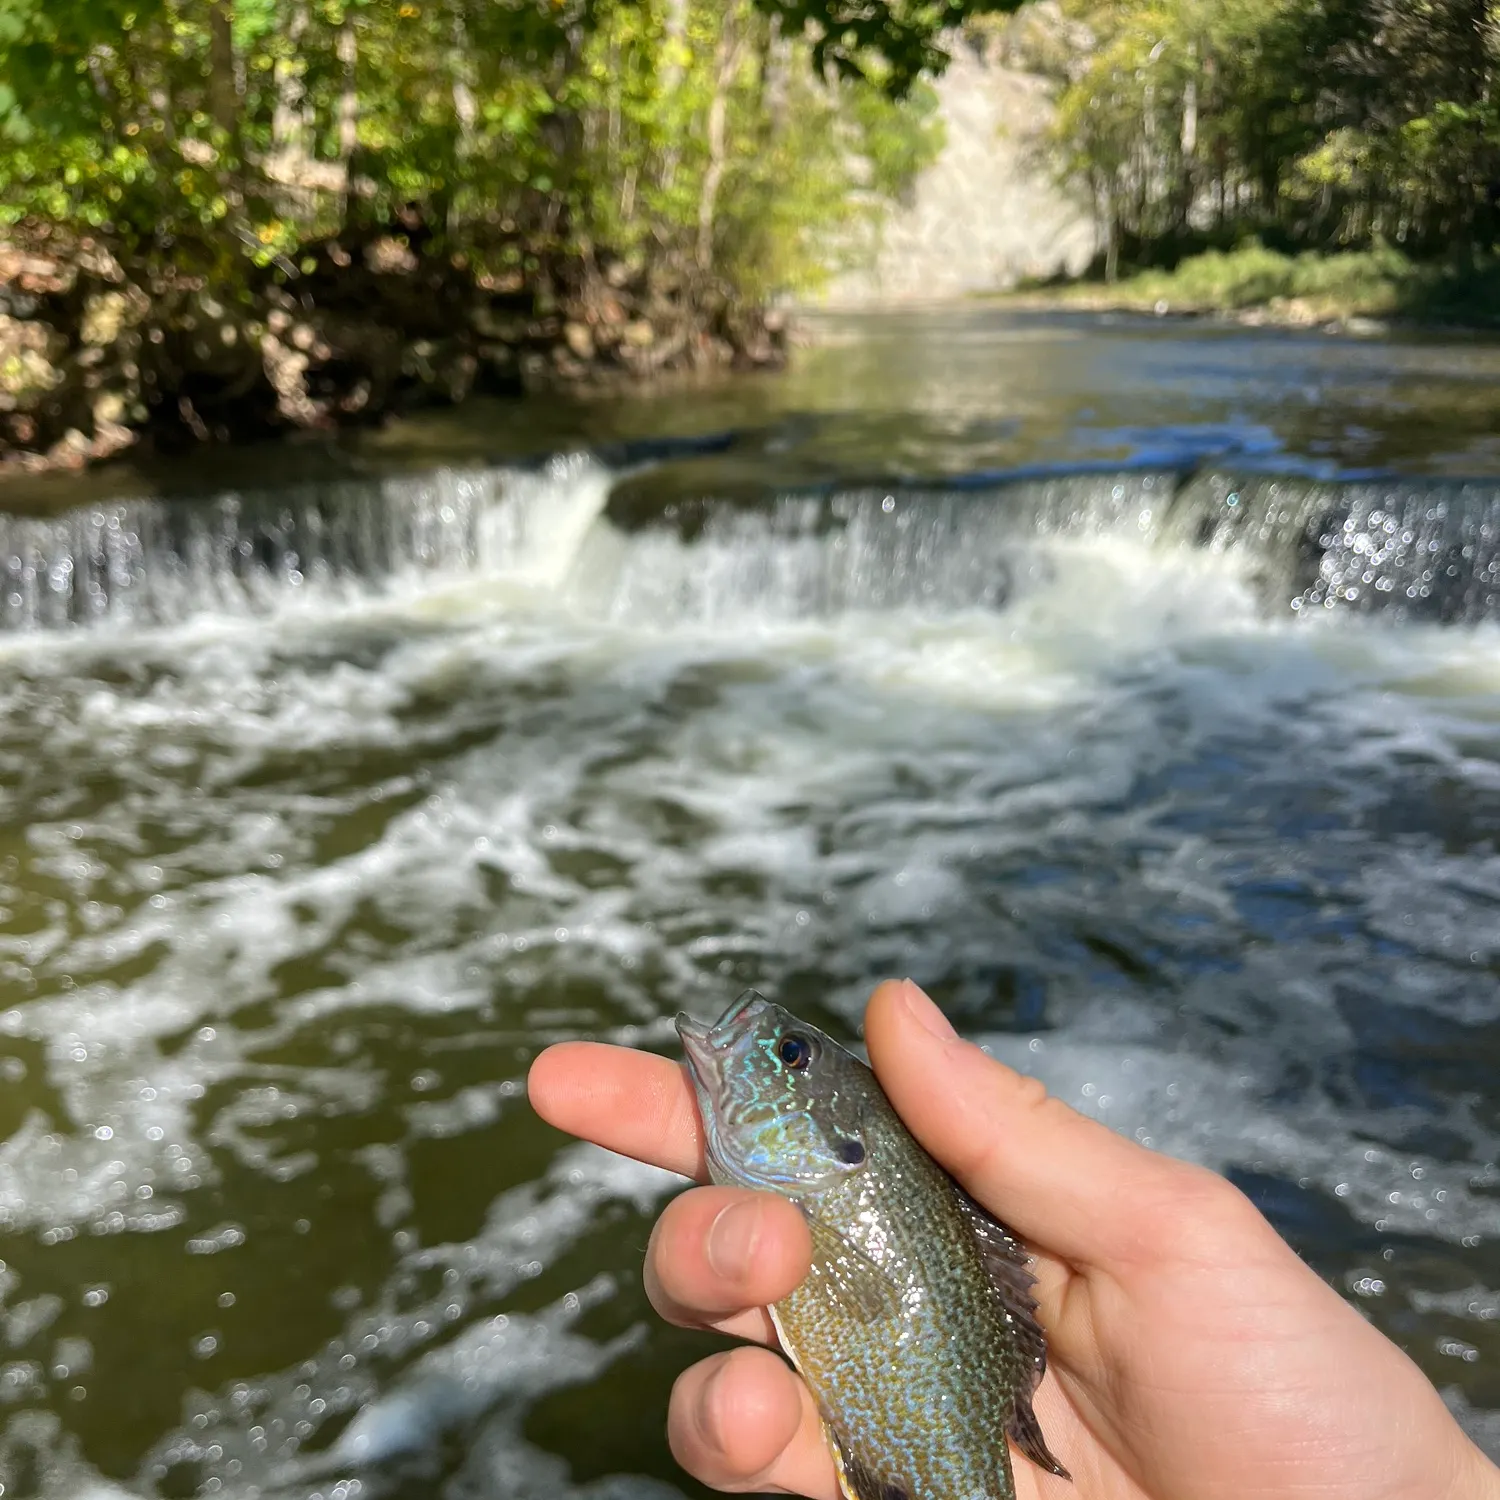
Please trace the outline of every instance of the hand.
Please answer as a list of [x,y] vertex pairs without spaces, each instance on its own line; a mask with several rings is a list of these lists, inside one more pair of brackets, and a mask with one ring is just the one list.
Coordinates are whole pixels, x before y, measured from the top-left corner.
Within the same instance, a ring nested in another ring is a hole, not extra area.
[[[865,1032],[873,1067],[897,1110],[928,1152],[1021,1236],[1033,1254],[1050,1361],[1035,1407],[1050,1448],[1073,1473],[1072,1487],[1016,1457],[1018,1496],[1119,1500],[1500,1500],[1500,1473],[1470,1442],[1419,1369],[1297,1258],[1242,1193],[1212,1173],[1150,1151],[1083,1117],[961,1039],[913,983],[882,984],[869,1004]],[[661,1215],[648,1248],[645,1276],[651,1302],[666,1319],[776,1346],[765,1305],[787,1295],[809,1271],[811,1245],[801,1214],[782,1198],[706,1186],[683,1193]],[[742,1349],[701,1362],[678,1378],[667,1419],[674,1455],[700,1481],[728,1491],[772,1491],[836,1500],[838,1489],[813,1399],[791,1369],[766,1349]],[[705,1180],[700,1121],[684,1070],[656,1056],[585,1042],[550,1047],[531,1069],[530,1098],[543,1119],[613,1150]]]

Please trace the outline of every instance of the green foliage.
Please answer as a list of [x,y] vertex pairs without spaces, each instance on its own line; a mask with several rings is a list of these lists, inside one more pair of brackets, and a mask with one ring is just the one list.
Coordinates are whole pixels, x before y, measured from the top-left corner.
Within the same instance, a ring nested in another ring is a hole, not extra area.
[[1386,246],[1360,252],[1283,254],[1253,241],[1231,252],[1211,251],[1187,258],[1172,272],[1144,272],[1132,278],[1118,289],[1122,300],[1148,309],[1162,304],[1175,311],[1233,310],[1295,299],[1332,312],[1372,314],[1391,312],[1419,274],[1409,257]]
[[[1500,262],[1488,256],[1453,264],[1417,260],[1386,244],[1359,251],[1281,253],[1252,240],[1232,251],[1208,251],[1185,258],[1172,271],[1146,271],[1131,275],[1109,291],[1109,306],[1187,313],[1233,311],[1273,305],[1294,305],[1304,319],[1317,320],[1357,316],[1405,316],[1472,323],[1500,323]],[[1087,303],[1098,291],[1079,286],[1074,293]]]
[[1232,242],[1251,229],[1289,245],[1336,249],[1392,242],[1416,254],[1488,247],[1500,229],[1500,7],[1488,0],[1065,0],[1064,11],[1091,39],[1058,68],[1060,95],[1055,133],[1066,174],[1087,182],[1111,245],[1150,255],[1153,247]]
[[275,264],[291,275],[297,248],[331,233],[367,233],[399,221],[446,250],[497,270],[530,273],[548,256],[611,252],[640,259],[671,254],[761,294],[815,277],[822,243],[869,202],[853,186],[894,194],[936,149],[930,91],[912,87],[915,67],[936,60],[933,36],[957,1],[879,3],[845,14],[842,0],[785,7],[776,0],[0,0],[0,225],[30,218],[105,239],[119,253],[234,282]]
[[829,69],[849,78],[867,78],[873,68],[887,94],[902,97],[923,74],[941,72],[949,58],[939,42],[943,34],[980,15],[1015,12],[1024,0],[755,0],[762,12],[779,20],[787,34],[813,37],[813,63],[820,75]]

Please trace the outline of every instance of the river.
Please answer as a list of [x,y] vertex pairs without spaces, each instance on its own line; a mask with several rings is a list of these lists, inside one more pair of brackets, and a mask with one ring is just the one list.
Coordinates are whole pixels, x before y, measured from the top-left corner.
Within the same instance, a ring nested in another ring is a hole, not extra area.
[[33,487],[0,518],[0,1470],[5,1495],[648,1500],[702,1494],[674,1469],[661,1430],[672,1375],[709,1343],[653,1322],[638,1281],[650,1221],[678,1180],[558,1138],[529,1113],[522,1079],[542,1045],[578,1035],[673,1051],[672,1013],[712,1014],[751,983],[847,1036],[875,979],[911,974],[975,1037],[1117,1129],[1231,1175],[1314,1265],[1416,1358],[1491,1452],[1500,1450],[1500,485],[1500,345],[1470,339],[1351,338],[976,309],[824,319],[791,374],[634,397],[466,407],[367,436]]

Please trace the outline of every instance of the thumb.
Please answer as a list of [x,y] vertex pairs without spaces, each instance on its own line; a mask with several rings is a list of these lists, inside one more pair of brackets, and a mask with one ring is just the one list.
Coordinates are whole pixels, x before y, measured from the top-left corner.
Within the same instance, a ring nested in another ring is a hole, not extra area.
[[919,1142],[972,1195],[1029,1242],[1076,1263],[1113,1263],[1152,1251],[1165,1231],[1204,1189],[1223,1193],[1227,1185],[1210,1173],[1143,1148],[1049,1096],[1040,1081],[1022,1076],[958,1037],[942,1013],[910,980],[881,984],[867,1009],[865,1032],[872,1065],[891,1102]]

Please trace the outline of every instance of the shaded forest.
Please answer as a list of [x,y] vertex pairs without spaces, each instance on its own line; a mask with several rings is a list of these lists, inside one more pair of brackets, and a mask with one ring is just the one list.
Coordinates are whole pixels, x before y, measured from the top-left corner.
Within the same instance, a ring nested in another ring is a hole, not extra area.
[[1227,246],[1255,234],[1273,249],[1344,250],[1393,245],[1413,257],[1487,257],[1500,233],[1500,19],[1488,0],[1061,0],[1059,25],[1032,31],[1031,60],[1058,80],[1060,107],[1053,135],[1064,174],[1087,185],[1100,224],[1111,277],[1121,263],[1164,264],[1205,245]]
[[[776,301],[841,268],[942,145],[931,81],[964,30],[1018,8],[1013,0],[0,0],[0,451],[27,464],[76,464],[118,452],[146,433],[161,447],[379,420],[409,406],[593,378],[642,378],[685,369],[777,366],[787,345]],[[1306,255],[1362,253],[1356,273],[1379,288],[1426,286],[1413,264],[1491,268],[1500,227],[1500,30],[1491,0],[1049,0],[1015,22],[1026,64],[1051,76],[1058,95],[1049,169],[1087,193],[1099,222],[1104,276],[1249,244],[1262,256],[1199,276],[1207,303],[1232,273],[1237,297],[1329,279]]]
[[850,225],[896,195],[940,145],[924,71],[939,63],[941,29],[982,5],[789,0],[0,0],[0,429],[12,449],[74,462],[118,450],[144,428],[166,444],[372,419],[403,405],[613,371],[632,376],[718,364],[775,365],[784,343],[771,296],[809,286],[836,264]]

